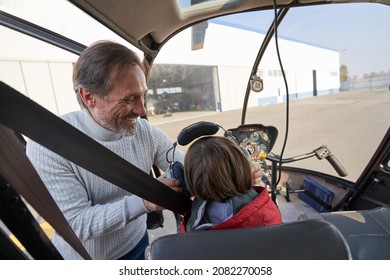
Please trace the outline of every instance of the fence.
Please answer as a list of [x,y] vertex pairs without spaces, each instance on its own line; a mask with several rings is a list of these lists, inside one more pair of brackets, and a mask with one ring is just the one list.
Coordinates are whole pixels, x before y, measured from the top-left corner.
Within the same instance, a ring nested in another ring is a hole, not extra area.
[[354,80],[343,82],[341,82],[340,89],[340,91],[346,91],[360,89],[366,89],[383,88],[387,88],[387,86],[390,90],[390,75],[382,75],[384,76],[379,76],[377,77]]

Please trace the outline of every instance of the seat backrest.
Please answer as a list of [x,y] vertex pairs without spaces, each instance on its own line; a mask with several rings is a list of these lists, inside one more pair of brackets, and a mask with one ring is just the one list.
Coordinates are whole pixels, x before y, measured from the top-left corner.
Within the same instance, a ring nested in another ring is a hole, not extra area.
[[388,260],[390,259],[390,207],[380,207],[374,209],[350,211],[343,211],[327,213],[304,213],[300,215],[299,219],[304,220],[315,219],[329,222],[333,224],[343,235],[350,248],[353,260],[377,260],[381,259]]
[[254,228],[223,230],[212,230],[162,236],[153,241],[148,248],[147,259],[162,260],[253,260],[332,260],[351,259],[351,254],[348,245],[340,232],[331,224],[325,221],[313,220],[306,220],[270,226]]

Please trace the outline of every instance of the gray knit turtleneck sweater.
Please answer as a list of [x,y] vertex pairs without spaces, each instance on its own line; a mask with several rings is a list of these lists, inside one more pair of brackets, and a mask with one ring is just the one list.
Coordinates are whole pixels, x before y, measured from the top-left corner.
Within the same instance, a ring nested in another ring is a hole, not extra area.
[[[93,259],[116,259],[127,253],[136,246],[143,236],[146,230],[146,216],[147,210],[141,198],[131,194],[91,173],[32,141],[28,141],[27,148],[27,155],[67,220]],[[135,135],[125,137],[99,126],[86,111],[76,111],[61,117],[66,121],[148,174],[153,164],[157,165],[161,170],[166,170],[168,164],[166,160],[166,152],[172,145],[171,139],[160,129],[143,119],[138,119]],[[77,259],[81,258],[74,249],[63,240],[58,234],[54,234],[53,243],[65,259]],[[175,159],[182,162],[184,156],[182,152],[176,150]]]

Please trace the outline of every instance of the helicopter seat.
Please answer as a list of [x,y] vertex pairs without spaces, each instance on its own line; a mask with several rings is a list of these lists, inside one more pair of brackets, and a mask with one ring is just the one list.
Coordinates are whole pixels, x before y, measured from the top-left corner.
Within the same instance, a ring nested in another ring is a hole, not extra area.
[[298,220],[307,220],[314,219],[331,222],[342,233],[350,248],[353,259],[367,259],[365,260],[381,259],[390,260],[390,207],[380,207],[376,209],[352,211],[346,211],[322,213],[304,213],[299,216]]
[[272,260],[334,260],[351,259],[351,254],[348,246],[343,236],[331,223],[322,220],[304,220],[275,225],[262,227],[221,230],[209,230],[192,232],[181,234],[172,234],[156,238],[149,246],[146,253],[146,259],[159,260]]

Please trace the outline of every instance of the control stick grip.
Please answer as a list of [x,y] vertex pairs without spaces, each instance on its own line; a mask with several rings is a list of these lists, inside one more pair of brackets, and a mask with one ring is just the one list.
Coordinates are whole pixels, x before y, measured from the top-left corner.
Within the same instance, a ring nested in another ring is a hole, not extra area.
[[334,155],[328,155],[326,158],[336,171],[339,175],[339,176],[344,177],[348,175],[348,172],[346,170],[337,159]]

